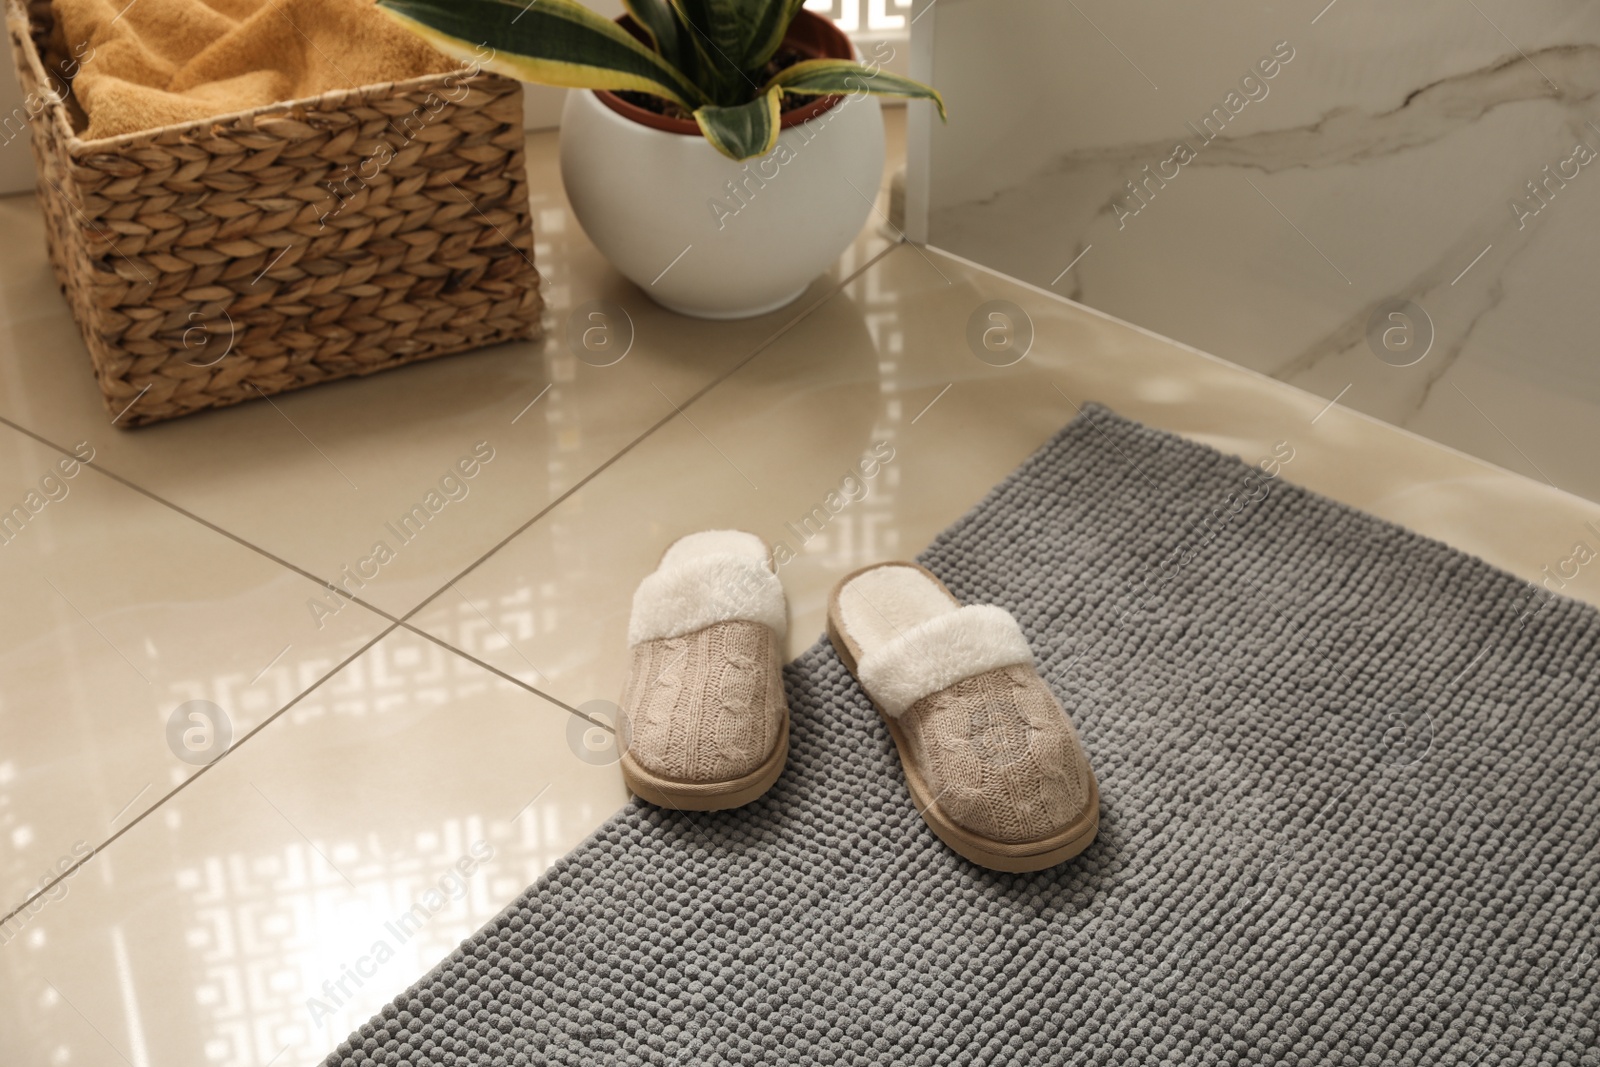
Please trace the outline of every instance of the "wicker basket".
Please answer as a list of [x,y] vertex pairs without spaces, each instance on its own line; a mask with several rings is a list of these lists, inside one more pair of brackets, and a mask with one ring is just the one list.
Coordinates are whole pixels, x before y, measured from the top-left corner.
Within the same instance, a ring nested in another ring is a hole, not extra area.
[[86,342],[105,403],[117,427],[133,426],[495,343],[539,336],[541,311],[525,173],[521,96],[518,83],[492,74],[459,72],[355,89],[185,124],[94,141],[75,135],[76,103],[70,94],[46,96],[71,61],[55,54],[49,0],[5,0],[7,23],[30,124],[52,264]]

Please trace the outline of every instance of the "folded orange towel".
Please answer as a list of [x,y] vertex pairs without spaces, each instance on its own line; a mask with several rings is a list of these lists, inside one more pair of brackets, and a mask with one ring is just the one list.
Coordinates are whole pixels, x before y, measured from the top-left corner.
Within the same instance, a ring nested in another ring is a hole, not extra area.
[[370,0],[53,0],[58,32],[69,53],[79,58],[72,89],[89,122],[83,137],[97,139],[230,113],[336,90],[448,72],[459,66],[379,13]]

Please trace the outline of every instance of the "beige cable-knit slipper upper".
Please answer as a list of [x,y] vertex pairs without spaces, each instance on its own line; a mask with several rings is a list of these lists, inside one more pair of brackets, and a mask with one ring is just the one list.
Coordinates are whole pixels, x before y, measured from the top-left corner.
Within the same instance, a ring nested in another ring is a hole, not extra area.
[[766,544],[759,536],[741,531],[708,531],[683,537],[666,550],[656,571],[644,579],[635,594],[630,625],[631,666],[621,703],[621,768],[633,793],[654,804],[685,810],[717,810],[744,805],[766,792],[781,773],[787,759],[789,720],[781,673],[787,605]]
[[914,803],[931,829],[955,851],[986,868],[1014,872],[1041,870],[1079,854],[1092,842],[1098,830],[1098,786],[1076,732],[1064,709],[1034,670],[1032,653],[1016,620],[999,606],[962,606],[930,571],[911,563],[885,563],[858,570],[841,581],[831,597],[828,618],[829,639],[884,718],[899,753]]

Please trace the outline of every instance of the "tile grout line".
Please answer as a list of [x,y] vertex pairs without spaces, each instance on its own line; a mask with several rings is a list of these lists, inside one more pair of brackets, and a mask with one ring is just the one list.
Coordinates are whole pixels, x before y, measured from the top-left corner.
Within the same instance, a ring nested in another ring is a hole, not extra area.
[[[357,598],[311,572],[165,498],[123,476],[92,461],[83,463],[130,489],[239,544],[390,621],[419,633],[408,621],[455,584],[614,464],[688,407],[750,363],[837,294],[906,241],[902,239],[882,249],[809,306],[762,341],[737,362],[684,400],[674,412],[658,420],[522,523],[400,617]],[[0,414],[0,423],[66,456],[77,456],[45,437]],[[451,645],[446,645],[469,659],[471,655]]]
[[[745,367],[850,284],[907,241],[903,238],[886,246],[719,375],[688,397],[678,408],[655,423],[557,497],[399,618],[340,590],[341,595],[383,619],[389,625],[232,744],[225,752],[171,789],[74,864],[0,917],[3,925],[57,885],[83,868],[89,861],[325,683],[398,629],[406,630],[596,726],[604,726],[572,706],[409,622],[415,615],[680,414],[684,410]],[[112,480],[324,588],[338,590],[331,583],[95,462],[83,463]],[[46,438],[0,414],[0,423],[63,455],[74,455]]]
[[508,534],[401,617],[402,625],[556,508],[565,502],[713,389],[727,380],[775,344],[823,305],[906,241],[889,244],[792,319],[781,326],[723,373],[714,378],[677,405],[676,409],[648,427],[616,453],[550,501],[534,515]]
[[389,620],[389,625],[233,743],[215,759],[175,786],[53,880],[37,889],[11,911],[0,916],[0,926],[8,921],[61,882],[74,875],[94,857],[231,754],[348,666],[398,630],[404,630],[431,642],[453,656],[465,660],[486,671],[597,727],[611,729],[608,725],[594,719],[556,697],[532,686],[511,674],[453,646],[437,636],[383,613]]
[[138,814],[89,853],[32,894],[10,911],[0,916],[0,924],[4,924],[34,901],[63,881],[75,874],[104,849],[152,814],[168,800],[210,771],[251,739],[399,627],[399,623],[393,623],[332,668],[241,737],[214,760],[202,766],[193,774],[172,788],[152,805]]
[[514,675],[454,646],[447,641],[404,620],[398,620],[396,626],[437,645],[443,650],[468,661],[483,670],[511,683],[596,727],[609,730],[609,725],[593,718],[584,712],[549,693],[518,678]]
[[[185,517],[248,550],[340,596],[391,624],[388,632],[401,628],[434,642],[449,651],[598,726],[604,725],[542,690],[421,629],[408,621],[410,613],[402,618],[343,590],[303,567],[245,539],[169,500],[133,482],[126,477],[95,462],[79,460],[83,465],[160,505]],[[1,415],[0,423],[65,456],[76,455],[37,433],[20,426]]]
[[[756,345],[749,353],[684,400],[671,414],[662,417],[530,517],[405,613],[398,617],[350,593],[309,571],[132,481],[128,478],[93,461],[80,462],[145,497],[270,560],[397,625],[427,637],[408,621],[517,537],[571,497],[698,400],[742,369],[867,271],[905,242],[904,238],[885,247],[805,309]],[[77,455],[41,435],[0,414],[0,423],[68,457]],[[487,667],[469,653],[445,642],[443,646]],[[518,680],[518,684],[547,697],[540,691]]]
[[[750,353],[694,393],[671,414],[660,419],[563,492],[400,617],[345,591],[314,573],[148,489],[121,474],[94,461],[80,462],[123,486],[172,511],[277,564],[393,624],[432,641],[478,665],[590,721],[587,716],[542,690],[486,663],[470,653],[411,624],[409,620],[484,562],[576,493],[705,394],[737,372],[896,248],[900,242],[888,245],[807,308],[754,347]],[[74,452],[0,414],[0,423],[63,455],[76,457]]]

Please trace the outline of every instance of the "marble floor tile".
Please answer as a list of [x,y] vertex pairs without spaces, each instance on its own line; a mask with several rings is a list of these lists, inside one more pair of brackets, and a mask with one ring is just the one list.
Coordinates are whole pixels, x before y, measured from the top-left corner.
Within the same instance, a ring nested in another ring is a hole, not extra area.
[[[793,305],[756,318],[724,323],[690,319],[663,310],[610,267],[578,228],[561,189],[554,131],[530,135],[529,169],[547,334],[540,343],[507,344],[129,431],[115,430],[97,395],[86,351],[46,262],[42,218],[31,196],[0,198],[0,224],[16,252],[0,262],[0,417],[62,446],[90,440],[103,466],[387,612],[401,614],[620,451],[691,396],[770,340],[895,239],[877,214],[844,256]],[[899,112],[890,110],[887,121],[898,138]],[[618,345],[629,357],[613,362]]]
[[[355,605],[318,627],[305,606],[319,588],[283,566],[108,478],[79,459],[98,459],[90,444],[65,455],[0,425],[0,683],[0,916],[8,915],[58,874],[106,842],[230,745],[237,742],[383,631],[383,620]],[[29,919],[28,913],[0,924],[0,942],[10,943]]]
[[[530,156],[554,340],[525,348],[450,359],[281,399],[120,434],[106,426],[71,325],[27,256],[0,263],[0,504],[60,492],[43,482],[63,454],[43,442],[95,449],[60,500],[45,502],[0,546],[0,1063],[307,1067],[469,935],[626,801],[613,743],[597,723],[613,714],[625,664],[630,596],[671,538],[721,525],[753,530],[781,548],[792,655],[820,635],[827,592],[843,573],[866,562],[912,556],[1091,401],[1250,460],[1276,455],[1284,478],[1456,545],[1530,580],[1600,604],[1600,568],[1574,564],[1574,545],[1600,545],[1595,504],[956,258],[909,245],[876,218],[807,305],[741,326],[681,320],[657,311],[604,266],[564,213],[550,136],[535,136]],[[317,611],[318,587],[308,575],[333,577],[480,440],[495,449],[456,499],[359,592],[379,610]],[[267,724],[195,778],[165,732],[175,707],[204,699],[223,708],[236,735]],[[560,338],[563,321],[592,300],[612,300],[635,324],[635,346],[608,368],[585,363]],[[34,906],[15,910],[76,843],[116,837]],[[1538,404],[1492,376],[1443,380],[1473,398]],[[0,199],[0,223],[38,230],[27,202]]]
[[[1593,505],[1251,372],[937,253],[906,245],[871,267],[760,355],[425,607],[413,620],[424,629],[573,706],[612,715],[626,665],[625,637],[631,593],[671,539],[694,530],[730,525],[758,532],[787,555],[780,567],[793,614],[788,649],[794,655],[819,637],[827,594],[838,577],[863,563],[913,555],[1091,400],[1253,461],[1287,451],[1286,479],[1455,544],[1534,581],[1583,537],[1600,544],[1585,524],[1600,517]],[[1570,583],[1564,592],[1600,602],[1599,570]],[[1010,345],[991,352],[981,341],[989,328]]]
[[212,1064],[224,1067],[308,1067],[488,919],[625,802],[626,795],[615,767],[582,759],[581,720],[416,635],[401,631],[388,635],[256,737],[227,755],[66,881],[0,950],[0,1056],[6,1063],[108,1067]]
[[1586,288],[1600,266],[1600,180],[1591,161],[1600,157],[1600,17],[1584,0],[1277,5],[1233,0],[1165,12],[1103,0],[1064,5],[1043,0],[943,1],[930,15],[931,62],[950,101],[951,122],[929,127],[930,243],[1527,475],[1600,501],[1600,473],[1589,459],[1600,445],[1600,365],[1593,359],[1595,324]]

